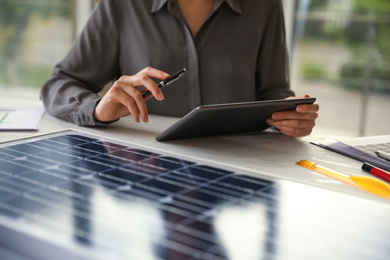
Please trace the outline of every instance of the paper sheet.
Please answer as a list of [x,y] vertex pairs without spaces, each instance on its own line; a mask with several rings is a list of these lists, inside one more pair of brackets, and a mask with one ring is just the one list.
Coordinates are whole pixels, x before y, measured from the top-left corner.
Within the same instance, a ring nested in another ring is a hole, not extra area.
[[45,111],[43,108],[25,108],[3,107],[0,106],[0,131],[5,131],[28,130],[38,130],[40,122]]

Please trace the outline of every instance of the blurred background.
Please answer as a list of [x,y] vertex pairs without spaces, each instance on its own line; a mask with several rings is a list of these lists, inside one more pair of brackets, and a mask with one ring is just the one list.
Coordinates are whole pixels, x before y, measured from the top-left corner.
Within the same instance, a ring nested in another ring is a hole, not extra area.
[[[390,0],[282,0],[284,5],[288,46],[290,55],[292,88],[298,95],[309,94],[316,97],[320,106],[320,113],[314,133],[347,136],[361,136],[390,134]],[[0,0],[0,91],[4,94],[25,99],[26,103],[37,98],[40,87],[50,75],[53,66],[64,56],[84,25],[93,7],[94,0]]]

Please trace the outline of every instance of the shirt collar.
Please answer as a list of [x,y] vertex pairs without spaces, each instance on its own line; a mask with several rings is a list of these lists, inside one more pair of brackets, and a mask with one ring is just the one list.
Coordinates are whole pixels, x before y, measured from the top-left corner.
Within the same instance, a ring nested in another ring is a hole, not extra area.
[[[216,0],[217,3],[217,5],[219,1],[224,2],[225,2],[229,5],[232,10],[240,14],[242,13],[241,6],[241,0]],[[151,11],[153,13],[159,11],[164,5],[170,1],[171,0],[153,0],[153,3]]]
[[224,0],[224,2],[225,2],[229,5],[232,10],[240,14],[242,13],[241,4],[241,0]]
[[153,0],[153,3],[151,11],[153,13],[159,11],[164,5],[164,4],[168,2],[168,0]]

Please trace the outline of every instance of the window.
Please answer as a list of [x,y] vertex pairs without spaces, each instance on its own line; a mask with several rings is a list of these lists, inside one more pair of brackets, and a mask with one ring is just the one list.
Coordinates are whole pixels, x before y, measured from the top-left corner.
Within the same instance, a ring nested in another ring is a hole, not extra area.
[[287,30],[293,38],[290,42],[291,70],[292,87],[298,95],[307,93],[317,97],[321,107],[317,124],[319,128],[332,129],[338,129],[349,135],[358,136],[388,134],[390,127],[389,112],[390,114],[390,48],[390,1],[376,0],[285,0],[284,4],[292,9],[286,11]]
[[36,98],[40,88],[44,82],[51,74],[53,66],[66,54],[88,15],[92,7],[92,0],[0,0],[0,89],[7,92],[10,95],[25,95],[31,98]]

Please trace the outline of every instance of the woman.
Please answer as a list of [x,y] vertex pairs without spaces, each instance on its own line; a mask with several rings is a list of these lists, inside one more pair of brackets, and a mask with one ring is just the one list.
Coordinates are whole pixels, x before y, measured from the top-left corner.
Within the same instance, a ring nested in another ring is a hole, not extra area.
[[[94,10],[85,28],[67,55],[53,70],[53,74],[41,89],[41,97],[48,112],[63,119],[82,125],[101,125],[131,114],[135,122],[148,121],[148,113],[172,116],[183,116],[198,105],[287,98],[295,94],[289,89],[288,64],[281,0],[101,0]],[[318,104],[298,106],[296,111],[287,111],[275,113],[267,122],[289,136],[304,136],[310,134],[317,118]],[[162,80],[184,67],[188,70],[188,75],[176,83],[164,89],[164,94],[157,86],[154,80]],[[101,98],[97,93],[110,81],[114,82],[108,92]],[[140,91],[142,86],[152,92],[154,98],[144,99]]]

